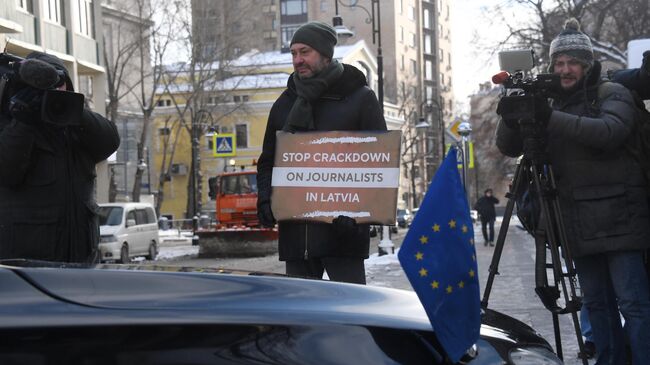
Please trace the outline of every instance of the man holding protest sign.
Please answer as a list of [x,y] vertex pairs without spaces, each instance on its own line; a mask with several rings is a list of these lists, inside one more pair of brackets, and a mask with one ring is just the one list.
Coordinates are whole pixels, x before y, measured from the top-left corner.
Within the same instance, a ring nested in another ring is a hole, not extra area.
[[[291,41],[291,50],[294,72],[289,78],[286,89],[274,104],[269,115],[263,146],[263,150],[258,162],[258,217],[264,226],[274,226],[275,220],[271,206],[272,177],[276,147],[276,132],[321,131],[383,131],[387,129],[378,101],[374,93],[368,86],[364,74],[353,66],[340,63],[332,57],[337,39],[335,30],[323,22],[309,22],[297,29]],[[358,224],[352,217],[340,215],[330,223],[314,223],[303,221],[279,221],[279,259],[286,262],[286,274],[298,276],[320,278],[326,270],[331,280],[365,284],[364,260],[369,256],[369,225]]]

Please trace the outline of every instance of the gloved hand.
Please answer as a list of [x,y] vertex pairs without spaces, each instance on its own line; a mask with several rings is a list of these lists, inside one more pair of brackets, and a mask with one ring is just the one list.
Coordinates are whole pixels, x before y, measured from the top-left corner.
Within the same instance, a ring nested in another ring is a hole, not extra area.
[[338,237],[344,237],[353,233],[357,231],[357,225],[356,220],[352,218],[347,216],[340,215],[332,221],[333,227],[335,232]]
[[276,222],[271,207],[270,201],[266,201],[258,204],[258,208],[257,215],[261,225],[265,227],[274,227]]
[[10,100],[9,105],[9,110],[12,116],[17,120],[28,124],[35,125],[41,123],[41,111],[44,92],[45,91],[31,87],[25,87],[16,93]]
[[536,121],[544,126],[548,125],[553,109],[549,106],[547,98],[540,95],[535,96],[535,117]]
[[525,102],[518,97],[511,97],[505,96],[500,99],[497,107],[496,112],[502,119],[506,126],[511,129],[519,129],[518,120],[523,117],[520,111],[522,107],[521,103]]
[[643,59],[641,69],[647,73],[649,76],[650,74],[650,50],[643,52]]

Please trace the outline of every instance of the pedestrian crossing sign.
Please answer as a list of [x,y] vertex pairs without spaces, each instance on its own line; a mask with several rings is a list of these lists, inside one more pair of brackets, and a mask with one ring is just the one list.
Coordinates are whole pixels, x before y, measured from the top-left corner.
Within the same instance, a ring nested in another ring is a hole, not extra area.
[[236,155],[236,138],[235,134],[229,133],[224,133],[220,134],[213,134],[213,156],[218,157],[227,157]]

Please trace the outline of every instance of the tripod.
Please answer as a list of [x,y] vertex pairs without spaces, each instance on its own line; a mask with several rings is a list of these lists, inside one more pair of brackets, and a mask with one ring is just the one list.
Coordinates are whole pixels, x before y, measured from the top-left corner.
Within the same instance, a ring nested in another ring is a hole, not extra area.
[[[530,190],[534,192],[541,212],[539,229],[535,230],[536,255],[535,272],[536,292],[546,309],[550,311],[552,315],[557,355],[563,359],[559,318],[559,314],[571,314],[579,348],[582,353],[584,347],[577,312],[580,308],[582,302],[576,295],[575,282],[576,274],[557,195],[557,189],[552,167],[544,151],[544,145],[539,128],[532,119],[519,119],[519,130],[523,138],[523,156],[517,167],[513,181],[506,196],[508,200],[489,270],[489,274],[481,304],[482,308],[487,308],[490,294],[495,275],[499,274],[498,268],[517,195],[523,191],[527,183]],[[551,269],[553,273],[553,284],[549,285],[546,269]],[[560,291],[564,297],[565,307],[558,306],[557,301],[560,297]],[[546,262],[546,249],[550,250],[551,262]],[[562,255],[566,269],[565,273],[562,268]],[[584,365],[589,364],[584,357],[582,361]]]

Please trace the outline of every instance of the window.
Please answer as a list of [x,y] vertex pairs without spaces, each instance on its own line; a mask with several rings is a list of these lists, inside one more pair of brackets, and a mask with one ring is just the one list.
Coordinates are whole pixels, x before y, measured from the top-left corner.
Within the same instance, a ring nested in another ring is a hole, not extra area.
[[415,19],[415,8],[413,6],[409,6],[408,9],[408,19],[412,21],[416,20]]
[[424,52],[427,54],[431,54],[432,52],[432,38],[430,34],[426,34],[424,38]]
[[411,72],[413,75],[417,75],[417,61],[412,59],[410,60],[411,68]]
[[159,135],[163,136],[170,135],[171,131],[170,128],[166,127],[163,127],[158,129]]
[[171,100],[167,99],[162,99],[157,101],[157,106],[162,107],[167,106],[171,106]]
[[400,27],[400,42],[403,43],[404,41],[404,29],[401,25]]
[[33,0],[16,0],[17,4],[17,8],[28,13],[33,14]]
[[321,0],[320,7],[321,12],[326,12],[328,9],[328,5],[330,1],[331,0]]
[[426,60],[425,63],[425,79],[428,80],[432,80],[433,63],[429,60]]
[[445,75],[442,73],[440,73],[440,83],[443,87],[445,84]]
[[431,29],[431,17],[429,9],[424,9],[423,14],[423,24],[424,28],[429,29]]
[[440,62],[444,62],[444,51],[441,49],[439,49],[439,56]]
[[298,25],[293,25],[289,26],[282,26],[281,29],[281,39],[282,45],[286,45],[288,47],[295,32],[299,27]]
[[426,93],[425,98],[427,100],[433,100],[433,87],[431,86],[427,86],[425,90]]
[[233,100],[235,103],[248,102],[249,100],[249,95],[235,95],[233,96]]
[[77,0],[77,31],[80,33],[89,37],[93,37],[93,11],[92,0]]
[[414,33],[410,33],[410,46],[414,48],[415,48],[416,44],[416,34]]
[[307,13],[307,0],[285,0],[281,2],[281,15],[299,15]]
[[248,129],[246,124],[238,124],[235,126],[236,130],[236,144],[237,148],[246,148],[248,147],[247,136],[248,138],[247,131],[248,133],[247,128]]
[[403,0],[398,0],[398,13],[401,14],[403,13]]
[[60,0],[45,0],[43,5],[44,7],[44,18],[49,21],[58,24],[62,24],[62,19],[61,4]]
[[405,57],[402,53],[400,60],[400,70],[404,70],[405,68]]

